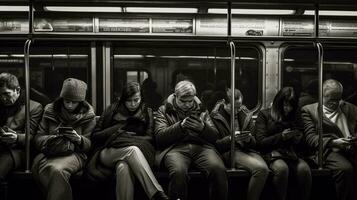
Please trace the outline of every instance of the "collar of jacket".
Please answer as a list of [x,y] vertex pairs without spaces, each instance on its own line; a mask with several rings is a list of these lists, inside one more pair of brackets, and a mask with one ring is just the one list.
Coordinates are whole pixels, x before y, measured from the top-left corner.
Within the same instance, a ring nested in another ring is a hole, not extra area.
[[[54,104],[56,103],[54,102],[47,105],[44,110],[43,117],[47,119],[58,123],[62,122],[62,123],[66,122],[66,120],[61,118],[59,114],[57,113],[60,112],[56,110]],[[83,103],[84,107],[83,117],[76,122],[72,123],[74,124],[78,123],[79,120],[80,122],[80,124],[87,123],[87,122],[92,120],[95,116],[95,115],[94,111],[92,107],[88,102],[84,101]]]
[[[230,125],[227,121],[219,112],[220,108],[224,106],[224,101],[223,99],[218,101],[217,102],[214,108],[211,112],[211,117],[218,120],[222,121],[222,122],[226,127],[229,131],[230,129]],[[253,115],[253,112],[250,112],[246,106],[242,105],[242,107],[240,111],[239,110],[238,115],[244,115],[244,120],[242,128],[242,130],[245,130],[248,126],[251,119]]]
[[[175,97],[174,94],[171,94],[167,99],[165,104],[166,110],[167,113],[176,112],[178,108],[177,109],[174,105],[174,101]],[[201,112],[205,112],[205,110],[202,105],[202,103],[196,95],[194,98],[194,101],[197,106],[197,110]]]

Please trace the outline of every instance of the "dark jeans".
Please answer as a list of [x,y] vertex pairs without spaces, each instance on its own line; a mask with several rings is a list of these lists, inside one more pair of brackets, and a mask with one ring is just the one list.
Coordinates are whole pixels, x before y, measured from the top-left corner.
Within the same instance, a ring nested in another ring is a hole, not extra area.
[[[287,195],[288,183],[296,186],[296,193],[298,193],[293,196],[297,199],[302,200],[306,200],[310,199],[310,196],[312,180],[310,167],[308,165],[304,160],[300,159],[296,161],[285,161],[281,159],[278,159],[270,163],[270,167],[274,175],[272,183],[275,191],[277,200],[285,200]],[[293,179],[289,181],[289,177]],[[291,181],[295,181],[294,183]]]
[[6,176],[14,169],[14,162],[10,152],[11,151],[0,149],[0,199],[7,199],[7,184],[5,181]]
[[332,171],[332,175],[335,182],[335,184],[338,200],[356,200],[357,196],[356,195],[356,176],[355,172],[356,162],[357,162],[356,157],[352,158],[352,157],[347,155],[343,155],[337,152],[331,152],[326,158],[324,165],[324,167],[331,170]]
[[209,183],[209,189],[210,193],[209,195],[212,200],[223,200],[227,199],[228,184],[227,182],[226,169],[223,162],[219,156],[213,148],[205,147],[201,145],[191,144],[184,144],[175,147],[166,154],[164,158],[164,163],[169,172],[170,177],[169,190],[169,195],[171,199],[175,199],[186,200],[188,195],[188,170],[192,162],[196,168],[205,174],[208,179]]
[[4,181],[6,176],[8,175],[10,171],[12,171],[14,167],[14,163],[13,159],[11,155],[11,152],[7,150],[3,151],[0,151],[0,181]]

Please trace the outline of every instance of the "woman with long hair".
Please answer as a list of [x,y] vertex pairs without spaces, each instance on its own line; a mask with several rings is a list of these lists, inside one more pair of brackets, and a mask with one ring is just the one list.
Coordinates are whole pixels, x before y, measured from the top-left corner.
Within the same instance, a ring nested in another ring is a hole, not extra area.
[[115,171],[116,183],[116,200],[132,200],[134,197],[134,185],[135,179],[139,181],[143,187],[149,199],[168,199],[159,183],[156,179],[151,169],[154,163],[155,157],[155,151],[152,144],[153,138],[152,134],[153,128],[153,119],[152,110],[145,105],[142,100],[142,95],[140,85],[136,82],[130,82],[122,90],[120,99],[116,101],[106,109],[100,118],[94,131],[91,138],[95,151],[94,155],[88,165],[89,174],[94,178],[103,179],[113,176],[113,171]]
[[[303,128],[300,116],[298,110],[298,101],[294,89],[291,87],[283,87],[276,95],[270,108],[260,111],[255,125],[255,135],[258,147],[273,173],[273,186],[277,195],[275,199],[282,200],[286,200],[288,184],[296,184],[297,195],[293,195],[298,199],[303,200],[307,200],[310,198],[311,184],[311,172],[309,166],[305,161],[298,157],[298,148],[301,144],[303,135]],[[290,177],[297,181],[288,180]]]

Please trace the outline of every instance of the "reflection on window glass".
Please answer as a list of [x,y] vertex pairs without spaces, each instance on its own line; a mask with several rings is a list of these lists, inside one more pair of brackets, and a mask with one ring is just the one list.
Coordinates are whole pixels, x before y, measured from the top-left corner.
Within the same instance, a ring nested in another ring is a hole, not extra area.
[[[90,64],[89,59],[90,48],[85,46],[69,46],[69,47],[54,45],[45,45],[31,46],[30,65],[30,75],[31,99],[38,101],[44,105],[56,99],[60,93],[63,81],[67,78],[71,77],[80,79],[84,81],[88,84],[88,92],[90,92],[91,85],[89,82],[89,68]],[[22,88],[25,88],[23,44],[4,44],[0,50],[0,72],[10,72],[18,77]],[[90,103],[91,98],[89,98],[91,94],[87,92],[87,99]]]
[[[131,80],[141,81],[145,102],[156,110],[168,96],[173,93],[175,84],[179,81],[187,79],[192,81],[196,85],[197,91],[197,95],[209,109],[213,108],[218,98],[222,99],[225,90],[230,84],[230,54],[228,48],[224,47],[220,48],[208,47],[156,47],[151,44],[138,47],[114,47],[113,91],[114,98],[120,98],[120,91],[124,84]],[[239,54],[236,59],[236,86],[244,93],[245,104],[251,109],[257,106],[259,94],[259,67],[261,62],[259,53],[257,49],[252,47],[238,49]]]
[[[317,56],[317,50],[311,46],[306,46],[302,47],[288,47],[283,56],[282,81],[283,86],[295,86],[300,93],[301,91],[300,100],[300,104],[304,105],[315,102],[317,101],[318,89],[318,79]],[[332,78],[341,82],[344,87],[343,99],[348,101],[357,105],[357,59],[355,56],[357,53],[357,47],[341,46],[326,46],[324,49],[324,70],[323,74],[324,80]]]

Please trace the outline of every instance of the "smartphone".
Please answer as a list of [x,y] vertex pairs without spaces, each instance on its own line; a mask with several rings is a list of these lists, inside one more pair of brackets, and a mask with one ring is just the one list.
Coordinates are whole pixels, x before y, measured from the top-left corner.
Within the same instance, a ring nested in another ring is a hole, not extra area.
[[200,114],[198,113],[194,113],[196,114],[191,114],[189,117],[195,120],[200,121],[201,121]]
[[250,131],[244,130],[246,131],[235,131],[235,135],[241,135],[246,134],[250,134]]
[[59,133],[62,133],[69,132],[73,131],[73,128],[71,127],[59,127],[58,129]]

